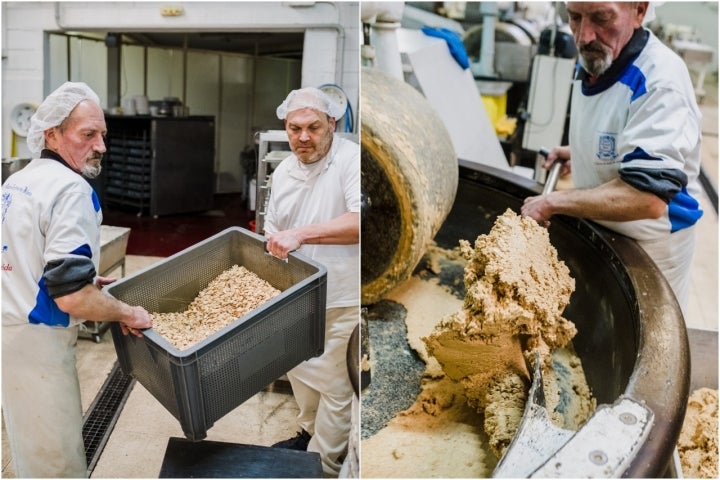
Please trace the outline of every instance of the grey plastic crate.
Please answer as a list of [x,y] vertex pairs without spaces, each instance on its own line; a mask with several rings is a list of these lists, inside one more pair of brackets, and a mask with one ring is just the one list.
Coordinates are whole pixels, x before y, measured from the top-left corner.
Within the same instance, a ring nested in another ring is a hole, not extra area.
[[322,353],[324,348],[326,293],[326,269],[320,264],[298,254],[291,254],[286,262],[265,253],[264,237],[238,227],[230,228],[156,264],[106,287],[108,294],[131,305],[140,305],[152,312],[174,312],[184,310],[213,279],[235,264],[245,267],[282,291],[279,295],[204,340],[185,350],[178,350],[164,338],[149,328],[141,338],[122,334],[117,322],[112,322],[111,330],[120,365],[124,373],[132,375],[179,421],[187,438],[193,441],[201,440],[216,421],[303,361]]

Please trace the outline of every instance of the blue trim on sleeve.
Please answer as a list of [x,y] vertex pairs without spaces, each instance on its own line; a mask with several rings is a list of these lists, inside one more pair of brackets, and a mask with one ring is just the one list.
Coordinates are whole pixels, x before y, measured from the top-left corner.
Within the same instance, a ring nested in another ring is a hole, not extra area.
[[71,252],[69,254],[85,256],[86,257],[92,259],[92,252],[91,247],[87,244],[83,244]]
[[693,226],[703,215],[703,211],[700,210],[698,201],[688,194],[685,187],[680,192],[673,197],[669,204],[669,217],[671,225],[671,233]]
[[619,80],[623,84],[629,87],[632,92],[631,101],[635,100],[647,92],[646,87],[646,78],[640,69],[634,65],[630,65],[623,73]]
[[661,158],[652,156],[639,147],[636,147],[634,151],[624,156],[621,162],[623,163],[628,162],[635,160],[652,160],[661,161]]
[[28,317],[30,324],[44,324],[52,326],[57,326],[68,327],[70,315],[61,311],[53,299],[49,295],[43,278],[38,282],[39,290],[36,299],[36,304],[29,313]]
[[98,197],[95,191],[93,189],[92,194],[92,199],[93,207],[95,212],[99,212],[101,208],[100,202]]

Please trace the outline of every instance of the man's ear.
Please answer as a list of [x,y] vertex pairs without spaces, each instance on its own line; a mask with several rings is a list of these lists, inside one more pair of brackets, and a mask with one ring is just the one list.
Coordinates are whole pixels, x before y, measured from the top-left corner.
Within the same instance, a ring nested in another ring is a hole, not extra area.
[[334,117],[330,116],[329,117],[329,126],[330,130],[334,131],[335,129],[336,124],[336,120]]
[[649,2],[635,2],[634,6],[635,10],[633,13],[634,17],[634,28],[639,28],[642,26],[644,18],[647,13],[649,5]]
[[58,127],[52,127],[44,131],[45,141],[45,145],[53,149],[54,149],[57,143]]

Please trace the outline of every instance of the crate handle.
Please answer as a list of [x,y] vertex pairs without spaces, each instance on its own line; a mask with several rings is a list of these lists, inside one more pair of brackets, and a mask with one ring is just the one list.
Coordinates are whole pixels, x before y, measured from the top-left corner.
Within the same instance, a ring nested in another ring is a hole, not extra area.
[[288,258],[282,259],[273,255],[268,251],[267,246],[268,241],[266,239],[263,243],[263,249],[266,255],[270,256],[278,260],[288,263],[289,259]]

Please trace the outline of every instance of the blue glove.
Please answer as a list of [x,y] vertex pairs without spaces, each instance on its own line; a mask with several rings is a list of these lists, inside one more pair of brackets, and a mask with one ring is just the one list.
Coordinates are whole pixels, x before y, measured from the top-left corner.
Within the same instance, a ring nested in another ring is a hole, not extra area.
[[469,68],[470,64],[464,44],[459,34],[451,30],[444,28],[435,28],[426,26],[422,28],[422,32],[427,35],[440,38],[445,40],[453,57],[462,68],[465,69]]

